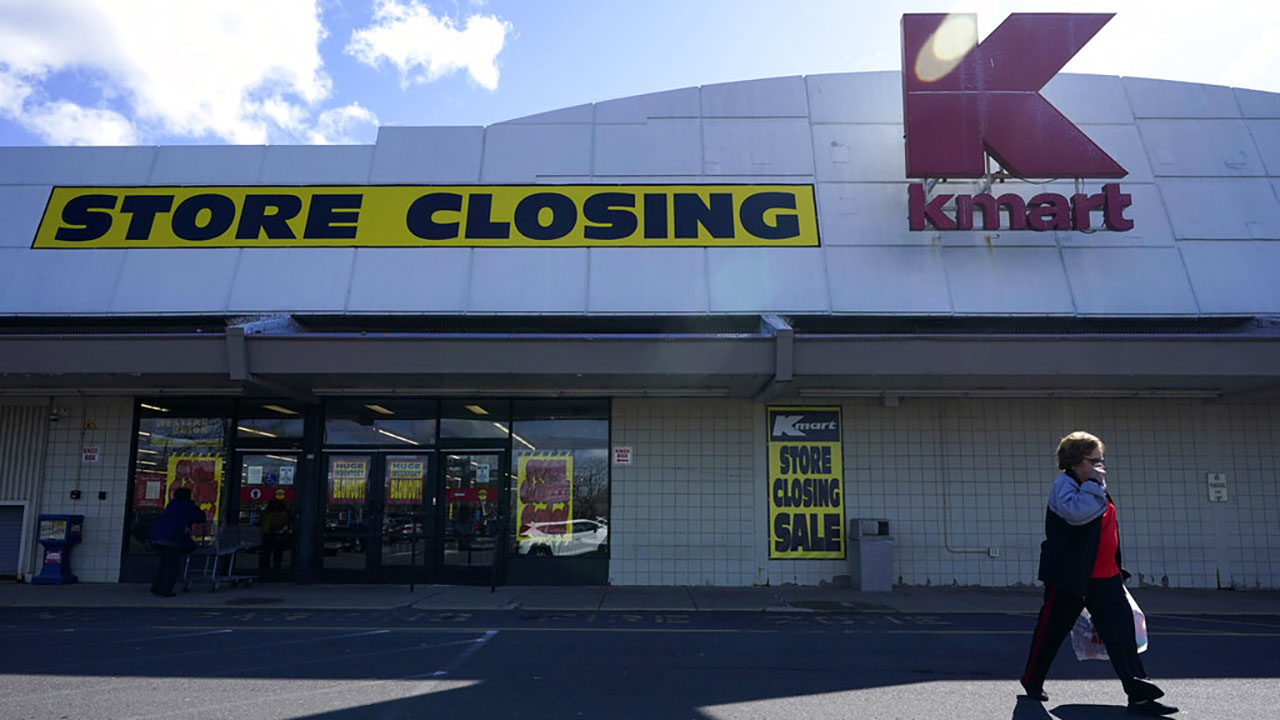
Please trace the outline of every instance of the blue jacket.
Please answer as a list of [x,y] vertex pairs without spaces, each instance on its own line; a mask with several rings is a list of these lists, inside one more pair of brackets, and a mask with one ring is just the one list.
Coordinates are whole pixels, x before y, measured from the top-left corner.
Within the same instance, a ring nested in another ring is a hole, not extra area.
[[182,545],[188,539],[190,526],[195,523],[202,523],[206,521],[206,514],[201,510],[191,500],[173,499],[160,515],[152,529],[149,537],[151,544],[163,546],[168,545]]

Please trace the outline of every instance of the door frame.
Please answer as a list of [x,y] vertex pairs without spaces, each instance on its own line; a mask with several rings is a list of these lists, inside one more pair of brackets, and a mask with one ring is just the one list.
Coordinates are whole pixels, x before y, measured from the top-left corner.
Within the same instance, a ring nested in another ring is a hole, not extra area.
[[[318,489],[316,496],[317,533],[315,538],[317,571],[319,578],[326,582],[384,583],[426,583],[434,581],[433,546],[438,546],[435,518],[438,493],[432,490],[436,487],[440,455],[436,449],[338,448],[320,452]],[[323,522],[327,514],[330,459],[336,456],[353,456],[370,457],[366,480],[366,513],[363,533],[353,536],[361,539],[364,562],[361,568],[326,568],[324,564],[326,531]],[[424,495],[421,513],[423,532],[412,537],[413,541],[424,540],[426,547],[409,565],[386,565],[382,564],[383,526],[387,513],[386,463],[389,457],[408,455],[425,456],[429,466],[423,479]]]
[[[508,549],[507,536],[510,525],[510,449],[492,441],[461,441],[454,439],[447,445],[438,449],[438,459],[435,469],[436,475],[434,487],[436,540],[433,562],[435,569],[433,582],[448,584],[497,586],[505,584],[506,557]],[[494,534],[494,556],[492,565],[475,568],[444,564],[445,547],[444,534],[446,525],[445,512],[447,506],[445,478],[446,461],[449,455],[497,455],[496,481],[498,494],[496,512],[497,527]]]

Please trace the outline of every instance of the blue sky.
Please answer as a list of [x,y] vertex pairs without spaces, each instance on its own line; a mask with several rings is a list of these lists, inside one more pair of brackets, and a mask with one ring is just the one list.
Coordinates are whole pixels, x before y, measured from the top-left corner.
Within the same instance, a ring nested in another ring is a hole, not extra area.
[[1280,3],[1218,3],[1136,0],[1046,2],[977,0],[890,3],[855,0],[650,0],[632,3],[600,0],[0,0],[0,145],[149,144],[229,143],[256,144],[372,143],[379,125],[481,125],[577,104],[696,85],[774,76],[899,69],[899,18],[903,12],[975,12],[984,37],[1010,12],[1117,12],[1117,16],[1068,65],[1065,71],[1162,78],[1280,91]]

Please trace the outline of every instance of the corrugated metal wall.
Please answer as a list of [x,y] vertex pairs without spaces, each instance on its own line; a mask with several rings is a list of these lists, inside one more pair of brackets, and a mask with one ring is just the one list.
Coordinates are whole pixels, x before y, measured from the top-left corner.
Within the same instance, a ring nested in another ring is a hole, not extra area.
[[[46,402],[11,403],[0,405],[0,504],[7,501],[25,503],[25,514],[31,515],[38,511],[38,493],[40,489],[43,463],[48,436],[50,405]],[[24,507],[4,507],[5,520],[0,527],[0,574],[12,576],[24,573],[22,553],[24,533],[33,521],[31,517],[22,517]]]
[[48,432],[49,407],[47,403],[35,404],[0,404],[0,500],[36,500],[39,486],[42,464]]

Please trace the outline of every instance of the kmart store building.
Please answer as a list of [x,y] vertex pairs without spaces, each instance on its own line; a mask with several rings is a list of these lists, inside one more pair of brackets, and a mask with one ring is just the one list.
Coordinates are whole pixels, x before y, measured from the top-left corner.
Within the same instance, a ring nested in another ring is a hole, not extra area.
[[189,485],[216,521],[209,539],[233,526],[258,528],[260,545],[237,558],[245,572],[283,581],[713,585],[816,584],[849,576],[850,520],[888,520],[894,584],[1033,584],[1056,439],[1082,427],[1104,438],[1128,566],[1142,583],[1187,587],[1277,588],[1280,575],[1280,95],[1133,77],[1056,75],[1040,93],[1124,173],[1020,180],[991,161],[976,177],[912,172],[933,150],[904,149],[904,125],[941,123],[911,104],[912,83],[891,72],[777,78],[691,88],[583,105],[484,127],[385,127],[372,146],[0,148],[0,572],[27,577],[40,569],[35,517],[50,513],[84,514],[84,541],[71,560],[82,582],[147,581],[154,565],[145,533],[174,486]]

